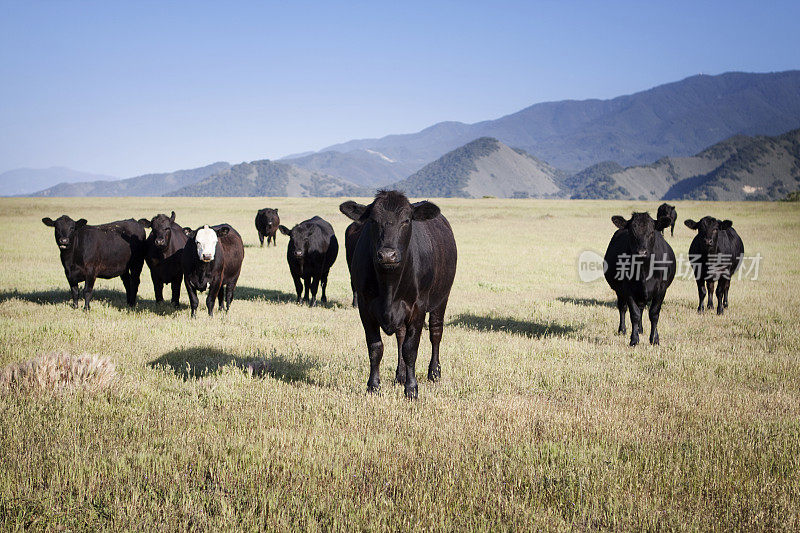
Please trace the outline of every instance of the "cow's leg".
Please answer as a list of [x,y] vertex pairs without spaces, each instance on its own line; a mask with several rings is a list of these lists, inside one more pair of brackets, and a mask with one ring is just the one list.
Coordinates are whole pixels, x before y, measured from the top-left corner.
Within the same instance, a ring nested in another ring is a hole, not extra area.
[[226,285],[222,284],[224,285],[220,285],[220,288],[218,294],[218,303],[220,310],[225,311],[225,301]]
[[90,310],[90,302],[92,298],[93,288],[96,278],[95,272],[87,272],[84,290],[84,302],[85,300],[84,308],[85,312]]
[[726,289],[726,285],[730,282],[722,276],[718,281],[716,292],[717,302],[717,314],[721,316],[724,312],[724,304]]
[[191,312],[191,317],[194,318],[199,304],[199,299],[197,295],[196,291],[189,283],[188,279],[184,281],[187,293],[189,300]]
[[403,357],[406,367],[405,396],[410,399],[416,399],[418,395],[418,386],[415,374],[415,367],[421,335],[423,329],[424,319],[424,314],[406,326],[406,334],[403,345]]
[[144,256],[139,257],[139,258],[132,260],[129,267],[131,279],[131,295],[128,301],[129,306],[133,307],[136,306],[138,290],[140,283],[140,278],[144,265]]
[[377,393],[380,389],[380,383],[379,368],[383,353],[383,345],[378,324],[370,314],[362,308],[360,311],[360,315],[365,334],[370,364],[370,373],[367,385],[367,392],[372,393]]
[[238,279],[232,281],[228,283],[226,287],[225,298],[226,311],[228,311],[230,307],[231,302],[232,302],[235,290]]
[[357,293],[355,287],[352,287],[353,296],[352,303],[352,307],[358,308],[358,304]]
[[274,233],[270,235],[268,235],[267,240],[267,244],[269,247],[270,238],[271,238],[273,246],[276,246],[276,236]]
[[629,296],[627,300],[632,326],[632,331],[630,339],[630,346],[636,346],[639,342],[639,335],[641,326],[642,310],[638,305],[632,296]]
[[617,306],[619,313],[619,319],[618,334],[626,335],[627,330],[625,320],[627,305],[626,301],[623,297],[621,293],[617,293]]
[[155,299],[156,303],[163,302],[163,288],[164,284],[157,277],[155,273],[151,269],[151,278],[154,288]]
[[[260,243],[260,246],[263,247],[264,245],[264,235],[259,229],[258,234],[259,239]],[[269,240],[267,240],[267,244],[269,244]]]
[[706,285],[708,294],[708,298],[707,309],[713,309],[713,297],[715,290],[715,282],[712,278],[706,281]]
[[293,279],[296,291],[297,297],[296,302],[298,305],[301,301],[301,297],[303,292],[303,283],[301,277],[298,275],[293,275]]
[[312,276],[311,281],[311,286],[310,290],[311,296],[310,306],[312,307],[316,306],[317,302],[316,296],[319,288],[320,278],[316,276]]
[[324,272],[321,278],[321,300],[319,300],[323,303],[327,303],[326,289],[328,280],[328,272]]
[[696,281],[698,289],[699,301],[699,305],[697,311],[699,313],[704,313],[704,302],[706,295],[705,281],[701,279],[697,279]]
[[220,282],[216,284],[213,283],[209,284],[209,292],[206,300],[208,313],[210,317],[213,317],[213,312],[215,304],[215,301],[221,289],[221,279]]
[[406,329],[404,325],[398,328],[395,334],[397,343],[398,355],[398,361],[395,376],[395,382],[404,385],[406,380],[406,372],[405,363],[403,357],[403,351],[402,349],[406,334]]
[[660,316],[660,312],[666,292],[665,292],[655,294],[649,308],[649,314],[651,326],[651,331],[649,340],[652,345],[659,345],[659,337],[657,327],[658,321]]
[[305,285],[305,289],[303,297],[303,302],[309,302],[309,297],[311,282],[311,278],[312,277],[308,276],[304,277],[303,281]]
[[725,279],[724,296],[723,294],[724,300],[723,305],[725,309],[726,308],[728,307],[728,295],[730,284],[730,279]]
[[79,282],[70,282],[70,293],[72,301],[72,308],[77,310],[78,306],[78,300],[80,295],[80,291]]
[[444,314],[447,302],[446,300],[440,307],[430,312],[429,319],[429,333],[432,346],[432,351],[428,369],[428,380],[433,381],[438,381],[441,377],[441,373],[439,357],[439,348],[443,332]]
[[674,232],[675,222],[672,222],[670,228],[671,226],[671,237],[674,237]]
[[180,291],[182,280],[182,273],[181,275],[173,279],[171,283],[172,294],[171,301],[176,309],[180,307],[179,301],[180,297]]

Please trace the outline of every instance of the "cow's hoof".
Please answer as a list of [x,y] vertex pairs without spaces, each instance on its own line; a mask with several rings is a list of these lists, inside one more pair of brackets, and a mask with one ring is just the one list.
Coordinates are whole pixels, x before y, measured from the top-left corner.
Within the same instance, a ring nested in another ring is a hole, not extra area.
[[418,398],[418,387],[415,383],[412,387],[406,385],[405,390],[405,396],[410,400],[414,400]]
[[379,394],[380,392],[380,383],[374,384],[369,384],[368,382],[367,389],[367,393],[372,394]]
[[618,328],[617,334],[621,335],[625,335],[627,332],[627,331],[625,327],[622,327]]
[[396,384],[405,385],[406,379],[406,377],[405,372],[396,371],[395,378],[395,382]]
[[704,312],[704,308],[702,305],[698,307],[697,312],[699,314],[703,314]]
[[723,315],[724,313],[724,309],[723,307],[719,307],[717,310],[717,315]]
[[629,345],[632,347],[634,347],[638,345],[639,343],[639,339],[637,338],[631,338]]
[[653,345],[658,345],[660,344],[658,335],[655,337],[650,339],[650,344]]
[[427,379],[432,382],[436,382],[440,380],[441,378],[441,373],[439,369],[434,369],[436,370],[429,370],[428,372]]

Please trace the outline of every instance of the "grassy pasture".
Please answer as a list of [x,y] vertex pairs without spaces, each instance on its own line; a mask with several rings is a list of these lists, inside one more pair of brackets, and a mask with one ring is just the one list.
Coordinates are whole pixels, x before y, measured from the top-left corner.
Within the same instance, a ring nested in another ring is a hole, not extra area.
[[[448,310],[441,352],[443,381],[433,385],[424,380],[431,348],[425,334],[417,364],[420,400],[411,404],[391,382],[397,358],[393,339],[386,340],[381,395],[365,395],[368,366],[363,332],[351,299],[343,242],[347,219],[338,212],[339,199],[0,199],[0,366],[24,360],[43,352],[93,353],[112,357],[120,377],[116,386],[102,393],[0,395],[0,529],[104,529],[383,530],[680,529],[800,529],[800,517],[800,210],[795,204],[678,202],[679,224],[670,243],[677,253],[686,253],[693,234],[681,221],[710,214],[733,219],[748,252],[763,255],[758,281],[733,280],[726,316],[697,315],[695,282],[678,278],[668,292],[660,320],[661,347],[644,343],[632,350],[616,331],[617,310],[606,282],[581,283],[576,268],[578,253],[589,248],[602,254],[614,229],[609,217],[658,205],[624,202],[447,199],[437,201],[453,226],[459,250],[459,267]],[[184,290],[179,311],[155,303],[147,266],[143,273],[137,309],[127,310],[121,280],[97,280],[91,313],[72,309],[52,232],[39,219],[65,213],[95,223],[172,211],[181,225],[229,222],[241,232],[246,245],[244,266],[230,314],[207,317],[202,296],[197,320],[190,319]],[[253,220],[258,207],[277,207],[286,226],[318,214],[332,223],[342,246],[328,286],[330,305],[313,309],[297,306],[285,256],[287,238],[278,234],[278,248],[259,248]],[[266,377],[250,376],[244,368],[255,360],[267,365]]]

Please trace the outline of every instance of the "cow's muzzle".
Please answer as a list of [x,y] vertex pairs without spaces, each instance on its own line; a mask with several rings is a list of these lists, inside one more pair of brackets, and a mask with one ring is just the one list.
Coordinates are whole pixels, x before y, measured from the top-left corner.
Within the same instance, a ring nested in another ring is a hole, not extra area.
[[202,261],[207,263],[213,261],[213,256],[209,254],[203,254],[201,258]]
[[400,265],[401,259],[401,255],[398,250],[390,248],[382,248],[378,250],[376,258],[378,263],[382,268],[391,269],[396,268]]

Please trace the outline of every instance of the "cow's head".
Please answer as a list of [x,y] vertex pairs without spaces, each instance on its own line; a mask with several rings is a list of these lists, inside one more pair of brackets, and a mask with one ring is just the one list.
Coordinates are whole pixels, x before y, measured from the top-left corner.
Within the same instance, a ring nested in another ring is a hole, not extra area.
[[278,214],[277,215],[278,209],[265,208],[259,211],[264,217],[266,221],[266,229],[272,229],[275,224],[275,219],[277,218]]
[[283,234],[289,236],[290,240],[290,245],[293,249],[293,257],[299,260],[304,259],[308,252],[310,243],[315,233],[321,230],[316,224],[303,224],[301,223],[290,229],[283,225],[279,225],[278,228]]
[[701,240],[701,246],[704,252],[709,253],[716,253],[717,249],[717,241],[719,231],[723,231],[732,227],[732,220],[727,220],[721,221],[711,216],[707,216],[702,218],[699,222],[689,219],[685,220],[685,225],[689,228],[698,231],[698,235]]
[[351,201],[340,204],[340,211],[351,219],[364,222],[370,221],[369,237],[371,242],[374,265],[383,270],[392,270],[401,266],[405,258],[412,231],[412,220],[421,221],[433,219],[440,214],[440,209],[433,203],[426,201],[411,204],[404,194],[397,191],[379,191],[372,203],[367,206]]
[[628,230],[628,236],[630,249],[633,255],[643,257],[648,257],[653,254],[656,238],[656,232],[660,231],[669,226],[671,221],[669,217],[663,216],[655,221],[647,212],[639,213],[633,212],[631,220],[626,220],[621,216],[613,216],[612,221],[616,227]]
[[216,230],[211,228],[207,224],[205,226],[187,235],[195,240],[198,257],[203,262],[210,262],[215,259],[216,249],[219,237],[223,237],[229,233],[229,228],[224,226]]
[[156,216],[151,220],[141,219],[138,222],[146,228],[151,228],[151,235],[153,239],[153,245],[159,250],[164,250],[169,246],[172,232],[172,226],[176,216],[173,210],[170,217],[164,214],[160,214]]
[[75,233],[79,229],[87,224],[86,219],[81,219],[74,221],[66,215],[63,215],[54,221],[48,217],[42,218],[42,222],[47,226],[55,228],[55,239],[59,248],[63,250],[68,248],[72,245]]

